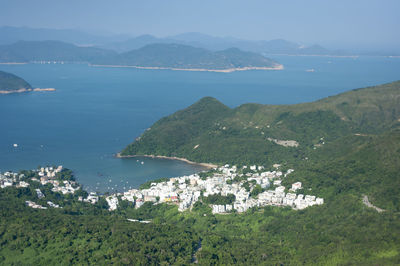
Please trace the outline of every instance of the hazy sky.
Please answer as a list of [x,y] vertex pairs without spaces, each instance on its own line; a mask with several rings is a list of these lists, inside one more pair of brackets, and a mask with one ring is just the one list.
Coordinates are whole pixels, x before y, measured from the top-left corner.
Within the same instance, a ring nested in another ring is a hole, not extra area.
[[0,26],[23,26],[53,28],[77,28],[85,30],[96,30],[137,35],[147,33],[159,36],[173,35],[185,32],[200,32],[217,36],[231,36],[248,39],[263,39],[267,40],[279,38],[310,44],[315,43],[326,45],[353,45],[394,47],[400,45],[400,0],[260,0],[104,0],[0,0]]

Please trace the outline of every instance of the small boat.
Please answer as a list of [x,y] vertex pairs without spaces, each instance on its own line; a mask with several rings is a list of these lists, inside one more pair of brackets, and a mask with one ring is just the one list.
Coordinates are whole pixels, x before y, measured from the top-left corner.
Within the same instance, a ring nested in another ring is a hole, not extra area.
[[315,72],[315,69],[311,68],[313,69],[307,69],[306,72]]
[[14,148],[18,147],[18,144],[13,144],[13,147],[16,147]]

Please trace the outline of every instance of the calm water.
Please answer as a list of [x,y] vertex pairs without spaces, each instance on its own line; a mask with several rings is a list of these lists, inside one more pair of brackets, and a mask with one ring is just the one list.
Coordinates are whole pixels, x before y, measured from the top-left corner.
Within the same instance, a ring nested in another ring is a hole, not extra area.
[[[16,94],[0,96],[0,171],[35,168],[39,165],[63,165],[74,170],[79,181],[90,191],[122,190],[137,186],[145,181],[161,177],[170,177],[193,173],[202,170],[200,167],[176,161],[144,158],[138,159],[117,159],[112,156],[122,149],[160,118],[185,107],[205,96],[213,96],[232,107],[249,102],[269,104],[287,104],[311,101],[356,88],[388,82],[400,79],[400,58],[366,57],[356,58],[302,57],[279,56],[273,58],[284,64],[285,71],[250,71],[230,73],[216,73],[157,70],[141,70],[122,68],[97,68],[79,64],[53,65],[0,65],[0,70],[11,72],[24,78],[35,87],[55,87],[57,92]],[[307,72],[306,69],[315,69],[315,72]],[[14,142],[18,144],[18,148],[13,147]]]

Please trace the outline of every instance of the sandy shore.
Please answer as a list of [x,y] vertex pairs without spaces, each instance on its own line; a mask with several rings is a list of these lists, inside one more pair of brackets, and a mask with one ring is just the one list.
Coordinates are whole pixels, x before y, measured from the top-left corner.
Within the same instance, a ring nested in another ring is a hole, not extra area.
[[27,89],[23,88],[23,89],[14,90],[10,91],[6,90],[0,90],[0,94],[8,94],[15,93],[32,92],[30,91],[39,92],[56,91],[56,89],[54,88],[41,88]]
[[197,165],[205,167],[209,169],[216,168],[219,166],[214,164],[208,163],[199,163],[191,161],[185,158],[173,157],[164,156],[152,155],[128,155],[124,156],[119,153],[118,152],[115,156],[115,157],[120,158],[131,158],[140,157],[155,158],[172,160],[176,160],[185,162],[190,164]]
[[236,71],[260,70],[282,70],[284,69],[283,65],[280,64],[273,67],[245,67],[241,68],[219,69],[199,69],[195,68],[191,69],[187,68],[180,68],[158,67],[147,67],[139,66],[117,65],[103,65],[89,64],[89,66],[96,67],[102,67],[123,68],[134,68],[138,69],[157,70],[164,70],[185,71],[192,71],[207,72],[211,72],[230,73]]

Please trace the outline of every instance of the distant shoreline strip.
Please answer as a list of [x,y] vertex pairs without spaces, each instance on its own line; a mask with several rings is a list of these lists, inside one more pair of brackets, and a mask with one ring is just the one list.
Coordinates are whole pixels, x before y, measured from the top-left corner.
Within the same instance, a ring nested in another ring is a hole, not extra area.
[[137,69],[154,70],[164,70],[185,71],[190,71],[207,72],[211,72],[230,73],[236,71],[260,70],[283,70],[284,66],[280,64],[273,67],[245,67],[241,68],[219,69],[209,69],[191,68],[193,69],[187,68],[181,68],[159,67],[148,67],[140,66],[118,65],[107,65],[89,64],[89,66],[95,67],[99,67],[120,68],[133,68]]
[[1,62],[0,65],[23,65],[28,64],[28,62]]
[[209,169],[216,168],[219,166],[214,164],[208,163],[200,163],[191,161],[185,158],[176,157],[172,157],[157,155],[122,155],[119,153],[118,153],[114,156],[117,158],[135,158],[140,157],[153,158],[164,159],[181,161],[185,162],[189,164],[197,165],[205,167]]
[[23,89],[13,90],[0,90],[0,94],[6,94],[17,93],[32,92],[30,91],[37,92],[54,91],[56,91],[56,89],[54,88],[39,88],[29,89],[21,88]]

